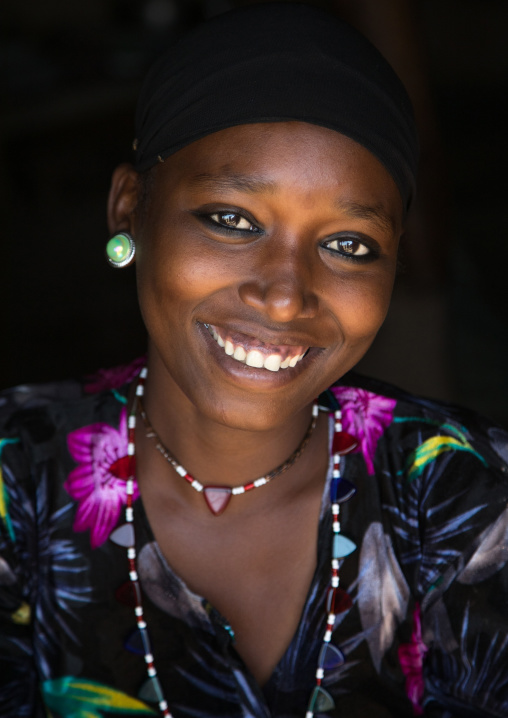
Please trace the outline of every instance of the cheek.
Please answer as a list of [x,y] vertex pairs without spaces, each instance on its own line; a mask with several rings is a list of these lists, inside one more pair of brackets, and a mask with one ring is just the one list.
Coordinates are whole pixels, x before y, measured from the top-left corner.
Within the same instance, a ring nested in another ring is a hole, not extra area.
[[371,274],[364,273],[345,282],[338,282],[333,303],[335,315],[341,327],[346,345],[353,349],[357,348],[359,355],[366,350],[374,338],[385,318],[388,310],[394,281],[395,269],[387,266],[383,271],[377,270]]

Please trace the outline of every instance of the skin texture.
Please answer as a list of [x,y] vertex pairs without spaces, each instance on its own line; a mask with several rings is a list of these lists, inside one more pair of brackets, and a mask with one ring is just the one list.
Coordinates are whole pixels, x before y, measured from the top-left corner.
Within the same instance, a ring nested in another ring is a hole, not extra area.
[[[126,164],[114,173],[108,211],[110,231],[130,230],[136,241],[139,302],[150,339],[145,405],[152,424],[178,460],[205,484],[235,485],[257,478],[284,461],[298,445],[310,421],[310,404],[319,393],[356,364],[370,346],[387,312],[396,268],[398,243],[402,230],[402,203],[394,181],[378,160],[363,147],[331,130],[299,122],[251,124],[227,129],[194,142],[155,168],[148,204],[136,211],[140,188],[136,173]],[[222,517],[211,516],[203,501],[165,462],[141,428],[136,436],[138,479],[145,508],[157,541],[170,564],[194,591],[207,597],[228,619],[236,632],[236,648],[260,683],[266,682],[295,632],[316,564],[317,523],[327,463],[327,422],[323,416],[303,456],[284,476],[246,496],[234,498]],[[252,346],[264,344],[310,348],[296,367],[277,372],[250,368],[225,355],[204,326],[210,324]],[[364,262],[344,253],[349,246]]]

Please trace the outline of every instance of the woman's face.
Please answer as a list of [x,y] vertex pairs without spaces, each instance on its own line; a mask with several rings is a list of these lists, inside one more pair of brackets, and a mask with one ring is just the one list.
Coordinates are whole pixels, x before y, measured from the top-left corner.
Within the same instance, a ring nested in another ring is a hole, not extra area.
[[137,244],[138,297],[150,340],[150,377],[162,393],[192,404],[197,411],[228,426],[262,430],[282,425],[358,362],[373,340],[387,313],[396,268],[398,243],[402,228],[402,202],[394,181],[377,159],[361,146],[334,131],[301,122],[250,124],[223,130],[190,144],[157,167],[146,211],[134,218],[131,225]]

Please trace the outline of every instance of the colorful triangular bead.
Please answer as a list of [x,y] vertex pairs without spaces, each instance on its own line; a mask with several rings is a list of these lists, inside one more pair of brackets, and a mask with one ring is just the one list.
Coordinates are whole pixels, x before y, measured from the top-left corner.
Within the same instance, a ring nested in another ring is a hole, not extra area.
[[344,558],[348,556],[353,553],[356,549],[356,544],[345,536],[341,534],[335,534],[333,538],[332,555],[333,559],[339,559]]
[[358,440],[347,432],[341,431],[342,432],[337,432],[334,436],[332,447],[332,453],[342,455],[349,453],[355,449],[358,445]]
[[332,503],[339,503],[344,502],[348,500],[353,497],[357,490],[355,486],[351,482],[343,478],[339,478],[336,483],[334,487],[333,484],[331,488],[332,495],[331,497]]
[[204,486],[203,491],[204,497],[208,507],[214,515],[219,515],[223,513],[227,506],[231,498],[232,494],[231,488],[222,486]]
[[318,662],[318,666],[326,670],[330,670],[338,667],[344,664],[345,658],[341,650],[335,646],[329,643],[324,643],[320,652]]
[[353,604],[351,597],[348,593],[339,587],[334,589],[330,589],[327,599],[327,611],[336,615],[338,615],[349,610]]
[[142,685],[140,690],[138,694],[138,698],[143,701],[152,702],[159,702],[164,699],[163,695],[158,678],[155,676],[150,678]]
[[125,523],[116,529],[110,534],[109,539],[114,543],[120,546],[128,548],[134,546],[135,538],[134,529],[131,523]]
[[129,455],[118,458],[114,463],[109,466],[109,473],[110,473],[117,478],[123,479],[125,480],[131,477],[134,473],[134,457]]
[[314,712],[321,711],[327,711],[333,709],[335,706],[333,699],[327,691],[321,687],[316,686],[313,691],[309,704],[309,710]]

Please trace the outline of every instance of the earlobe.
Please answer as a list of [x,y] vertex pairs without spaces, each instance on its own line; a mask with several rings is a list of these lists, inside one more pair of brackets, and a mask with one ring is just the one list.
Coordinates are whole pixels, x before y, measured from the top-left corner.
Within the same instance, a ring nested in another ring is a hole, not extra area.
[[134,225],[135,217],[135,210],[138,200],[138,191],[139,187],[138,174],[130,164],[124,163],[117,167],[113,173],[107,208],[107,222],[110,235],[114,235],[120,232],[125,231],[129,232],[135,236],[135,229]]

